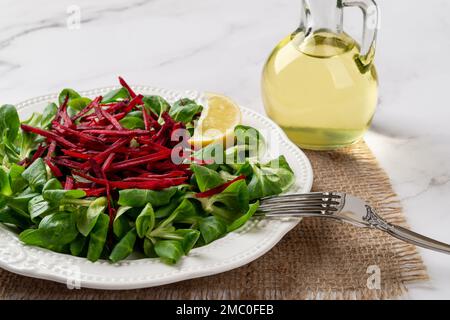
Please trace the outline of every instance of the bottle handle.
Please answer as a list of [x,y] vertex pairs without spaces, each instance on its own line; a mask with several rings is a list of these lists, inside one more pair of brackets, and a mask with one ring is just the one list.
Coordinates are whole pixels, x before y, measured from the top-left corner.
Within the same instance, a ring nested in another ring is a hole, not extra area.
[[360,8],[363,14],[363,33],[361,47],[361,54],[359,58],[360,62],[365,66],[369,65],[373,62],[375,54],[377,33],[379,25],[379,12],[377,4],[374,0],[343,0],[341,4],[345,7],[356,7]]

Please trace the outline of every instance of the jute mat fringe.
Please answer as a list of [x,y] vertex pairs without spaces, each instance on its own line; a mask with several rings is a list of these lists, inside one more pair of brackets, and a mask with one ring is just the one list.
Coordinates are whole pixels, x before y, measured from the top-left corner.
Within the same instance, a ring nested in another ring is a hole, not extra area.
[[[245,266],[222,274],[149,289],[110,292],[86,289],[76,290],[68,290],[65,286],[47,281],[28,278],[0,270],[0,299],[199,299],[383,299],[399,297],[406,292],[405,283],[428,279],[425,267],[415,247],[402,242],[375,230],[363,230],[342,223],[320,219],[305,219],[275,247],[259,259]],[[386,174],[379,166],[374,156],[363,141],[353,146],[339,151],[329,152],[306,151],[313,165],[315,176],[314,191],[344,191],[365,198],[385,219],[407,227],[400,204]],[[374,270],[380,272],[380,286],[376,289],[376,283],[368,286],[368,279]]]

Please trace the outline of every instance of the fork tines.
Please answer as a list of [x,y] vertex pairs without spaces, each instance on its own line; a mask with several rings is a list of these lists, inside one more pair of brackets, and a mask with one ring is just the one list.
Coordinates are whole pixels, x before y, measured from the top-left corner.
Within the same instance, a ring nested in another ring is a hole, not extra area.
[[282,215],[286,216],[293,215],[297,215],[302,213],[315,214],[332,214],[338,211],[342,200],[340,194],[328,192],[314,192],[316,193],[300,194],[289,194],[265,198],[262,199],[258,212],[267,215],[265,216],[274,215]]

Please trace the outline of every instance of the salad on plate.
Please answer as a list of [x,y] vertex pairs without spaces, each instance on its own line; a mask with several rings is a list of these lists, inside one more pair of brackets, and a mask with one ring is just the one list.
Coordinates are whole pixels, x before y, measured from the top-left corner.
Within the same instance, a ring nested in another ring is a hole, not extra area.
[[171,104],[160,96],[145,96],[136,92],[120,77],[121,87],[106,94],[92,99],[82,96],[72,89],[63,89],[57,102],[49,103],[41,113],[35,113],[27,120],[21,122],[16,108],[12,105],[0,106],[0,222],[15,229],[24,244],[41,247],[58,252],[86,258],[93,262],[103,258],[117,263],[133,254],[138,257],[159,257],[164,263],[175,264],[193,248],[206,245],[242,227],[256,212],[261,198],[285,192],[295,181],[294,173],[283,156],[267,161],[261,161],[265,148],[265,139],[258,130],[240,124],[240,110],[229,98],[212,94],[207,95],[205,106],[188,98],[183,98]]

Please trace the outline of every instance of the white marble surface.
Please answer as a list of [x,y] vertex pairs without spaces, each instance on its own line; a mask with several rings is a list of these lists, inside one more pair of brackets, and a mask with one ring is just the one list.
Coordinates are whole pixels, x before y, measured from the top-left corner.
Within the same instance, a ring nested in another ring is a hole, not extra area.
[[[278,40],[296,28],[299,14],[299,0],[126,0],[2,0],[0,14],[0,103],[14,103],[35,96],[58,91],[64,87],[72,87],[80,90],[115,84],[116,75],[122,75],[132,83],[180,89],[195,89],[221,92],[231,96],[240,103],[263,113],[259,90],[260,72],[265,59]],[[380,103],[373,127],[366,139],[388,173],[403,202],[410,225],[416,230],[446,242],[450,242],[450,112],[447,94],[450,90],[450,60],[447,56],[450,49],[450,19],[450,3],[446,0],[399,0],[393,1],[379,0],[382,16],[376,64],[380,75]],[[407,299],[450,299],[450,256],[421,250],[431,277],[429,282],[411,285]],[[76,4],[81,10],[81,29],[72,31],[67,28],[67,7]],[[346,24],[352,34],[358,35],[358,13],[351,11]]]

